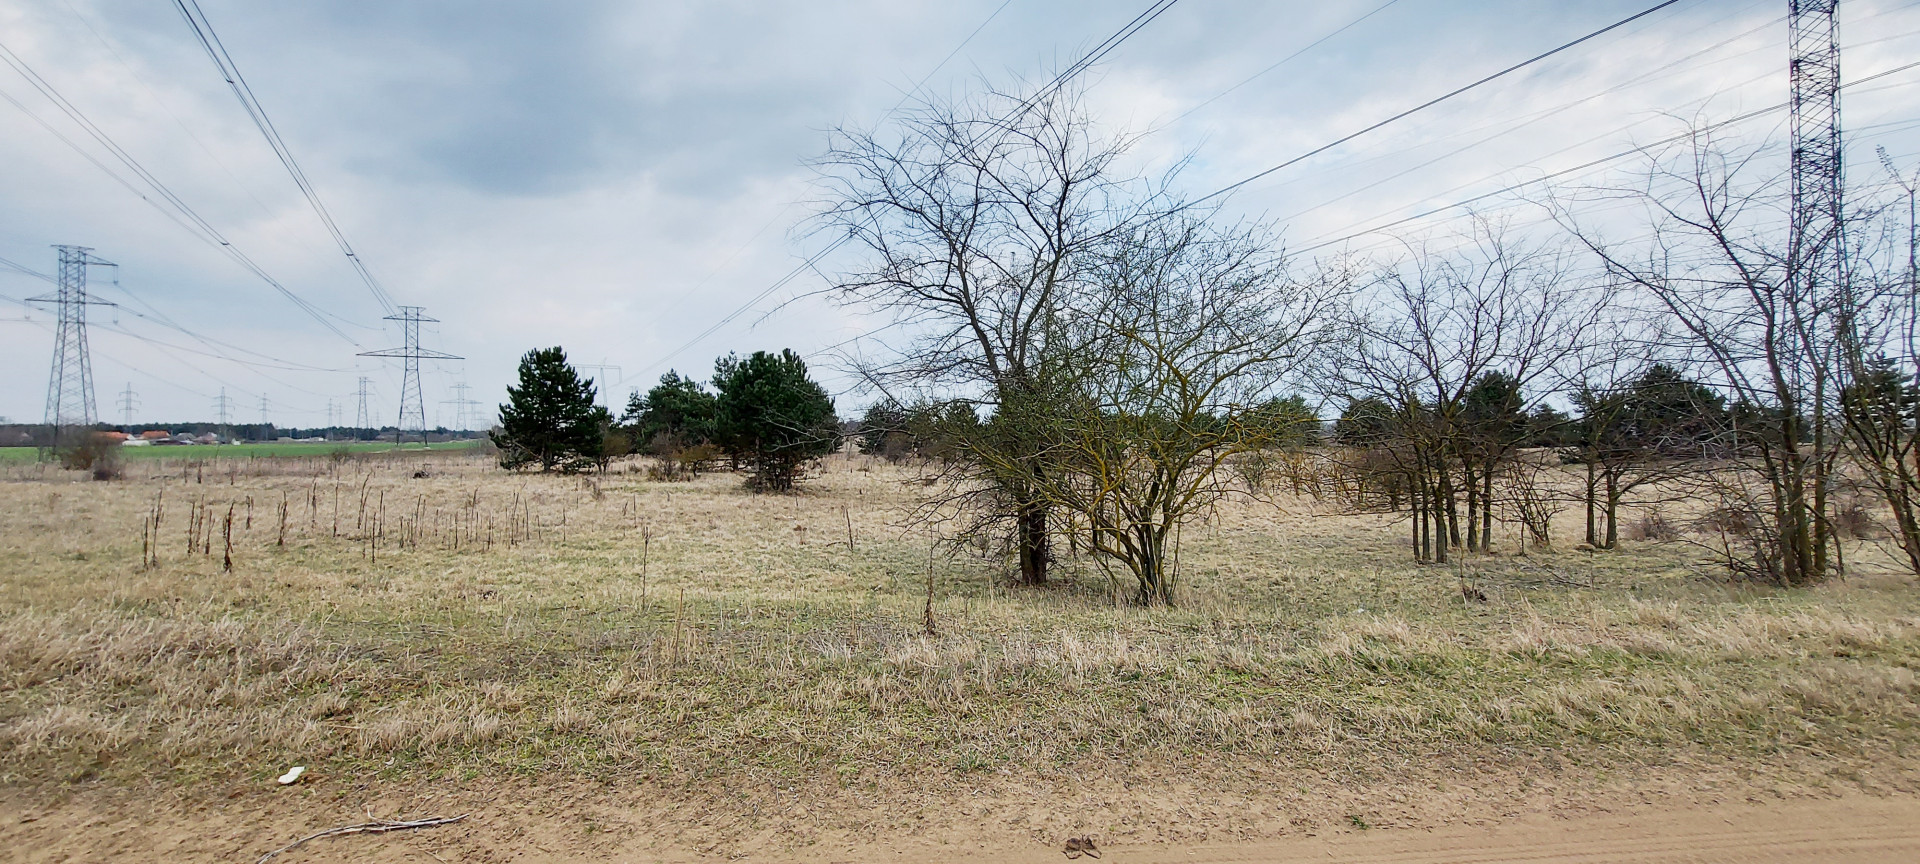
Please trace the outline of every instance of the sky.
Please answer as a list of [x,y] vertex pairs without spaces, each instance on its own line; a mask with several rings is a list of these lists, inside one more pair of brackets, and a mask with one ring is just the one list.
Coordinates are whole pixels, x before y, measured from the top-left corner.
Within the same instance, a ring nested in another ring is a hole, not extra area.
[[[475,426],[487,423],[525,350],[560,344],[599,381],[615,406],[671,368],[705,379],[720,354],[791,348],[806,355],[846,415],[866,404],[842,366],[848,352],[883,350],[878,317],[821,294],[831,275],[860,265],[850,246],[767,291],[828,242],[806,228],[823,192],[811,163],[836,127],[883,126],[901,100],[1047,80],[1149,7],[1149,0],[951,0],[947,2],[405,2],[252,3],[200,0],[199,7],[346,239],[396,303],[424,308],[423,347],[465,358],[425,364],[422,386],[429,425],[456,425],[462,384]],[[224,392],[231,420],[303,427],[357,422],[359,379],[370,378],[369,423],[394,424],[402,385],[397,361],[357,355],[401,345],[402,335],[321,222],[173,3],[156,0],[0,0],[0,45],[231,245],[210,242],[16,68],[0,68],[0,263],[0,290],[0,416],[19,423],[43,418],[55,327],[50,309],[18,302],[51,291],[57,244],[86,246],[117,267],[91,267],[89,326],[97,416],[136,424],[214,420]],[[1649,7],[1654,1],[1434,0],[1184,0],[1167,9],[1083,76],[1088,108],[1106,131],[1145,133],[1128,157],[1145,172],[1188,158],[1179,183],[1197,197]],[[1686,119],[1719,120],[1786,100],[1786,0],[1684,0],[1618,30],[1240,188],[1225,205],[1232,214],[1277,221],[1292,249],[1343,240],[1306,254],[1387,249],[1394,235],[1357,233],[1675,134]],[[1844,94],[1850,185],[1878,182],[1877,145],[1909,172],[1920,162],[1920,68],[1869,82]],[[1910,62],[1920,51],[1920,2],[1841,2],[1842,78],[1851,81]],[[1753,143],[1784,137],[1786,116],[1776,111],[1729,129]],[[1457,208],[1394,227],[1400,236],[1458,230]],[[1475,206],[1525,225],[1543,214],[1506,195]],[[311,314],[230,257],[234,249],[303,301]],[[1629,159],[1565,178],[1597,183]]]

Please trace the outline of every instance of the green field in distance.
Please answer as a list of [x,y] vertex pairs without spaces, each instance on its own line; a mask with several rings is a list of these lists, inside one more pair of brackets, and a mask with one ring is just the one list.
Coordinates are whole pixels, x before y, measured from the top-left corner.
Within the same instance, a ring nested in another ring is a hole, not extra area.
[[[214,445],[147,446],[122,447],[121,454],[126,459],[207,459],[323,456],[341,450],[370,453],[394,451],[395,445],[390,442],[249,442],[245,443]],[[38,458],[39,449],[32,447],[0,447],[0,462],[30,462]],[[436,451],[468,449],[483,444],[481,439],[435,442],[428,449]],[[419,443],[407,443],[403,448],[414,452],[422,449]]]

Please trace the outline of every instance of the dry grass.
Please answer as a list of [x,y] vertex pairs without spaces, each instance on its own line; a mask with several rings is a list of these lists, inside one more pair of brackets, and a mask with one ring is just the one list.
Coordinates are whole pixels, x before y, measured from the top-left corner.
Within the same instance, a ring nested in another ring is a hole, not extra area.
[[[1208,769],[1455,763],[1548,748],[1573,761],[1657,760],[1677,747],[1731,760],[1787,752],[1876,761],[1909,751],[1920,715],[1920,599],[1911,580],[1857,563],[1851,580],[1811,591],[1775,592],[1724,585],[1675,544],[1631,543],[1619,553],[1495,556],[1445,570],[1407,562],[1402,529],[1381,518],[1325,514],[1310,501],[1234,504],[1183,536],[1186,595],[1178,610],[1121,609],[1088,561],[1066,561],[1062,584],[1036,593],[1005,588],[1003,561],[933,559],[928,539],[893,524],[919,486],[885,463],[841,459],[797,496],[750,496],[732,476],[654,484],[631,472],[593,479],[503,475],[471,455],[433,457],[263,460],[235,465],[130,464],[126,480],[93,484],[33,465],[8,469],[0,493],[0,781],[13,784],[161,776],[182,783],[271,776],[293,762],[413,779],[488,773],[689,782],[718,777],[785,782],[1203,763]],[[223,571],[220,533],[188,555],[189,510],[225,516],[235,511],[235,569]],[[162,503],[158,568],[142,566],[140,535],[157,495]],[[919,632],[927,568],[935,569],[937,638]],[[1478,586],[1488,602],[1463,601],[1462,580]]]

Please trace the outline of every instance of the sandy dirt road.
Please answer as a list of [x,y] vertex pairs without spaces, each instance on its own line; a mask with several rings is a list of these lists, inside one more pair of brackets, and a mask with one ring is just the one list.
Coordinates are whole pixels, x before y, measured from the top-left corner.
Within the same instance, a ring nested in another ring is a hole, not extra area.
[[[1709,862],[1849,862],[1853,864],[1920,863],[1920,797],[1856,797],[1662,809],[1647,808],[1567,817],[1532,815],[1484,825],[1413,829],[1358,829],[1248,843],[1115,845],[1101,847],[1100,864],[1240,864],[1244,862],[1351,862],[1355,864],[1601,864],[1705,864]],[[799,849],[737,847],[704,855],[657,835],[585,838],[576,830],[555,830],[539,821],[476,814],[470,823],[411,834],[324,838],[274,859],[279,864],[326,861],[421,862],[521,862],[535,864],[582,861],[783,861],[856,864],[887,862],[1055,862],[1068,860],[1059,847],[992,837],[950,836],[941,841],[850,836]],[[251,861],[292,834],[231,812],[179,812],[171,819],[98,812],[85,808],[0,806],[0,860],[24,862],[81,861]]]
[[[1853,798],[1831,801],[1776,802],[1771,804],[1584,816],[1570,819],[1539,816],[1492,826],[1410,830],[1359,831],[1324,837],[1286,839],[1260,844],[1169,848],[1115,849],[1104,853],[1103,861],[1149,864],[1238,864],[1242,862],[1351,862],[1355,864],[1588,864],[1674,864],[1708,862],[1844,862],[1864,864],[1920,863],[1920,799]],[[1028,860],[1065,860],[1057,853],[1052,857],[1036,856]]]

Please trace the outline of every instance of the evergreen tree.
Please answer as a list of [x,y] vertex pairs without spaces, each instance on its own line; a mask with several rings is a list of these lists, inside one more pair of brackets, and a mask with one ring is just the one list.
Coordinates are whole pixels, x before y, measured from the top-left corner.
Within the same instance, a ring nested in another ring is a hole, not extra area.
[[777,355],[758,351],[743,360],[732,354],[717,361],[713,382],[716,391],[716,443],[751,468],[753,487],[775,491],[789,490],[804,463],[832,452],[837,442],[837,423],[832,402],[824,388],[809,378],[804,361],[789,349]]
[[1384,400],[1376,397],[1349,398],[1348,403],[1335,424],[1333,437],[1337,443],[1345,446],[1362,448],[1379,446],[1390,440],[1393,434],[1394,419],[1392,409]]
[[1320,420],[1303,396],[1294,395],[1283,398],[1272,399],[1244,413],[1240,421],[1261,430],[1259,434],[1269,439],[1276,448],[1291,450],[1298,450],[1318,444],[1321,438]]
[[634,441],[656,455],[664,455],[669,451],[711,443],[714,437],[715,397],[698,382],[670,370],[644,395],[637,393],[630,399],[624,423],[632,429]]
[[600,463],[610,416],[606,410],[595,405],[595,389],[591,379],[583,379],[567,362],[565,351],[559,347],[536,349],[524,354],[519,365],[519,385],[508,387],[509,401],[499,407],[500,429],[489,436],[500,449],[500,465],[510,470],[537,464],[543,470],[581,471]]

